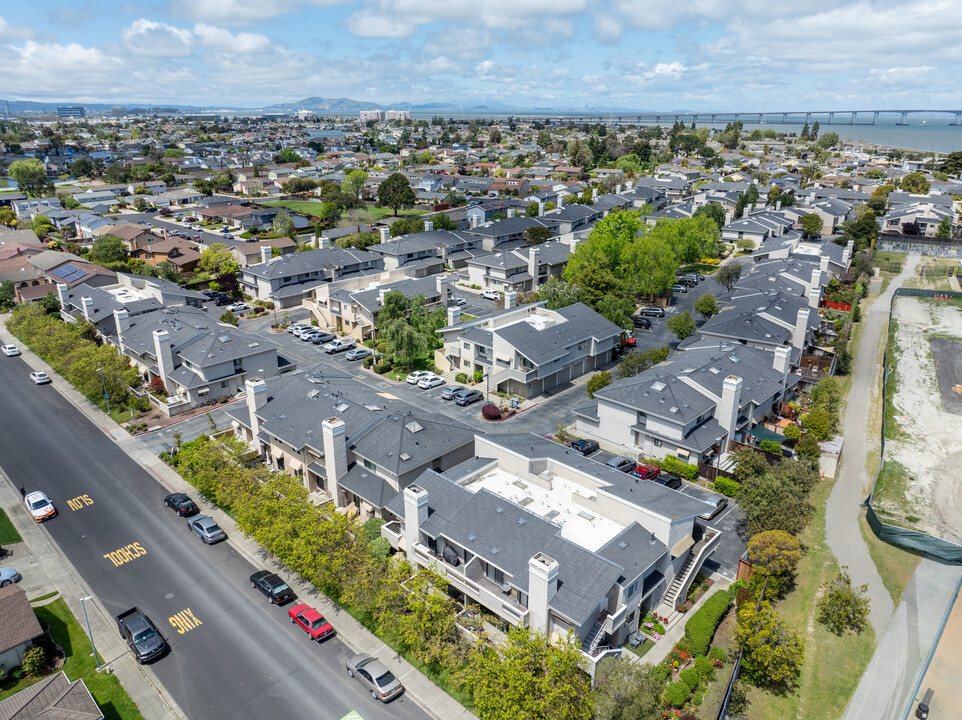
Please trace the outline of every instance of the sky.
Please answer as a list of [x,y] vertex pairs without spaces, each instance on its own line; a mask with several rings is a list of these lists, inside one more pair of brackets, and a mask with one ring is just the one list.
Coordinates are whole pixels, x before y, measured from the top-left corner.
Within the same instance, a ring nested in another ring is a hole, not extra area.
[[962,107],[962,13],[957,0],[806,0],[799,2],[751,0],[75,0],[68,5],[45,0],[0,0],[0,97],[22,100],[258,107],[310,97],[347,97],[381,104],[442,102],[463,106],[550,107],[574,111],[627,108],[643,111],[775,111]]

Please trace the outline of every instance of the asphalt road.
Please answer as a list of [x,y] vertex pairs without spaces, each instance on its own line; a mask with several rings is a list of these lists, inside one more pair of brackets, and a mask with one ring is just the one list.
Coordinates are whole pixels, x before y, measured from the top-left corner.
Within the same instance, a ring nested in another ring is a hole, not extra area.
[[[161,505],[166,489],[124,453],[56,391],[57,378],[52,385],[35,386],[27,378],[30,368],[19,358],[0,358],[0,393],[4,432],[0,434],[0,464],[14,485],[47,492],[60,514],[43,525],[110,616],[137,604],[154,620],[171,643],[172,653],[148,666],[191,720],[289,718],[337,720],[353,709],[374,720],[429,718],[407,695],[385,706],[373,700],[344,670],[344,660],[352,653],[338,638],[319,645],[290,623],[285,608],[274,607],[250,587],[248,577],[255,569],[228,542],[208,547],[187,530],[186,523]],[[108,555],[136,543],[147,552],[117,565]],[[187,611],[200,623],[181,635],[171,618]],[[80,502],[73,511],[67,501],[85,495],[92,503]]]

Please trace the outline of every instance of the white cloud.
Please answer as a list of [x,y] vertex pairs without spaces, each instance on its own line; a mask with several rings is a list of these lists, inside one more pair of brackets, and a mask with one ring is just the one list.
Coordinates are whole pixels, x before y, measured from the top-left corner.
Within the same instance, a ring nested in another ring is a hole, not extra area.
[[380,13],[372,9],[365,9],[351,15],[347,21],[348,28],[355,37],[382,38],[408,38],[416,31],[417,27],[414,23],[406,22],[395,16]]
[[0,38],[17,38],[24,39],[31,38],[35,36],[33,29],[27,26],[15,26],[8,23],[3,16],[0,16]]
[[185,17],[198,21],[230,26],[249,25],[269,20],[298,11],[306,7],[325,7],[339,4],[346,0],[168,0],[168,6],[172,14],[179,17]]
[[121,38],[125,46],[134,54],[139,56],[165,58],[182,58],[190,55],[192,38],[190,31],[178,28],[162,23],[141,18],[135,21],[121,32]]
[[248,54],[264,52],[271,48],[271,42],[267,37],[259,33],[239,32],[235,34],[226,29],[203,23],[199,23],[193,28],[193,33],[200,45],[207,49],[222,52],[242,54]]

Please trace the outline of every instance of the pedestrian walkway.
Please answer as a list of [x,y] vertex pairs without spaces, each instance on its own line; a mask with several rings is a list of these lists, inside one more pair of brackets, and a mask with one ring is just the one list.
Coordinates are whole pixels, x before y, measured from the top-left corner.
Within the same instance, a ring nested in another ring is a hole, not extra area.
[[[309,597],[336,629],[339,639],[355,652],[376,655],[405,686],[405,692],[437,720],[477,720],[475,716],[348,614],[301,578],[290,572],[281,562],[243,534],[230,517],[194,493],[195,498],[228,534],[228,543],[253,565],[267,568],[281,575],[301,596]],[[18,344],[25,362],[35,370],[43,370],[55,378],[54,385],[61,394],[133,459],[150,473],[170,492],[191,492],[193,488],[138,440],[107,416],[67,382],[61,379],[43,360],[12,336],[0,321],[0,342]],[[110,637],[106,648],[97,648],[109,659],[124,687],[138,705],[147,720],[184,716],[149,670],[142,674],[110,623],[112,619],[100,610],[100,603],[87,603],[90,617],[99,616],[105,624],[94,636]],[[45,568],[49,562],[53,578],[50,587],[75,600],[67,602],[78,618],[79,598],[88,594],[81,579],[52,542],[38,528],[34,528],[42,539],[37,541]],[[19,494],[10,482],[0,484],[0,505],[10,504],[1,493],[7,493],[14,497],[13,505],[20,502]],[[26,541],[28,536],[18,527]]]

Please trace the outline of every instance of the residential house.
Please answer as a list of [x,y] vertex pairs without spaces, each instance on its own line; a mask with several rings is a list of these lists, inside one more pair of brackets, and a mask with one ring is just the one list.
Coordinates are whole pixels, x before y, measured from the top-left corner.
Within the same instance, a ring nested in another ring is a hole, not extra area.
[[11,204],[18,221],[31,218],[36,214],[55,209],[61,209],[61,202],[59,198],[55,197],[47,197],[43,198],[35,198],[15,201]]
[[199,265],[200,253],[192,242],[183,238],[173,237],[165,240],[160,239],[130,252],[131,258],[144,260],[149,265],[156,267],[163,262],[171,263],[180,272],[191,272]]
[[181,206],[196,203],[204,198],[204,194],[191,187],[181,187],[166,191],[150,199],[155,203],[159,200],[162,200],[173,206]]
[[523,246],[527,244],[525,231],[532,227],[545,227],[552,231],[552,235],[557,235],[559,223],[548,217],[531,218],[526,216],[516,218],[509,209],[508,217],[471,227],[467,232],[481,238],[483,249],[489,252],[501,251]]
[[552,277],[560,278],[573,250],[569,245],[557,240],[505,251],[478,255],[466,261],[469,283],[485,289],[493,289],[502,292],[527,292],[534,291]]
[[800,376],[790,372],[792,348],[782,345],[769,349],[716,341],[715,346],[683,352],[635,376],[618,380],[595,392],[595,398],[575,408],[577,435],[594,438],[616,452],[632,456],[657,457],[675,457],[687,463],[699,464],[703,475],[707,466],[725,467],[732,441],[745,442],[753,426],[773,413],[780,403],[793,397]]
[[129,252],[133,253],[137,250],[161,239],[159,235],[154,233],[150,227],[141,224],[119,223],[98,228],[92,232],[95,239],[104,235],[110,234],[120,238]]
[[388,228],[381,228],[381,243],[367,247],[366,251],[381,256],[384,270],[395,270],[402,267],[411,275],[423,276],[441,272],[444,268],[445,262],[441,255],[433,232],[412,233],[390,239]]
[[756,248],[769,237],[781,235],[789,229],[794,223],[794,216],[790,217],[780,211],[766,210],[755,212],[748,210],[744,217],[727,222],[721,229],[721,236],[722,240],[735,243],[739,240],[749,240],[753,242]]
[[573,380],[611,361],[620,342],[622,330],[582,303],[578,303],[556,310],[549,310],[540,302],[514,307],[510,292],[506,298],[506,309],[484,318],[461,322],[459,307],[449,308],[448,326],[439,330],[444,340],[443,348],[435,352],[435,365],[446,372],[473,375],[478,371],[485,375],[485,388],[526,398],[538,396],[559,385]]
[[597,663],[606,656],[621,654],[619,649],[638,628],[647,611],[671,611],[722,536],[715,530],[697,530],[693,520],[708,507],[697,499],[648,481],[640,481],[532,433],[476,437],[473,457],[447,470],[428,470],[389,502],[384,516],[396,518],[382,527],[382,536],[407,555],[409,562],[439,571],[462,602],[479,605],[508,625],[528,628],[560,641],[572,636],[581,647],[587,669],[593,675]]
[[332,500],[337,507],[358,509],[364,516],[381,516],[385,504],[427,470],[443,471],[470,458],[474,449],[474,431],[440,414],[428,412],[379,393],[342,372],[322,363],[307,371],[275,379],[249,378],[246,383],[247,403],[228,410],[236,436],[264,456],[273,469],[296,475],[320,502]]
[[0,702],[0,720],[21,720],[70,718],[70,720],[103,720],[103,713],[92,697],[82,678],[71,682],[62,671],[48,676],[5,699]]
[[0,588],[0,667],[9,670],[21,665],[25,652],[31,648],[36,640],[44,634],[22,586],[14,584],[9,584]]

